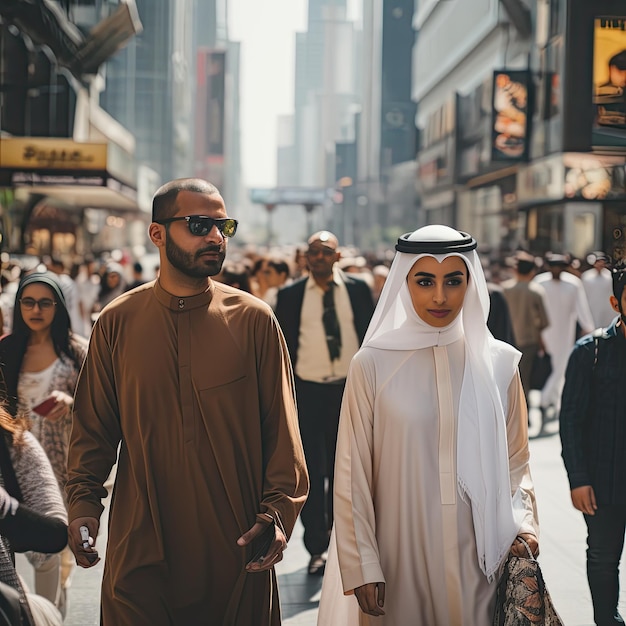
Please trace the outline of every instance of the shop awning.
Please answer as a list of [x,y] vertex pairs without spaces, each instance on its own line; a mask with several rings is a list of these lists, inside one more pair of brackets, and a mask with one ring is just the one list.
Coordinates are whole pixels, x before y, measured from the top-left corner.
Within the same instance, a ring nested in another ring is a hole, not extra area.
[[98,208],[129,211],[138,211],[135,166],[134,159],[114,143],[76,142],[70,139],[56,138],[4,137],[0,139],[0,186],[10,187],[19,190],[18,194],[39,194],[60,200],[69,206]]

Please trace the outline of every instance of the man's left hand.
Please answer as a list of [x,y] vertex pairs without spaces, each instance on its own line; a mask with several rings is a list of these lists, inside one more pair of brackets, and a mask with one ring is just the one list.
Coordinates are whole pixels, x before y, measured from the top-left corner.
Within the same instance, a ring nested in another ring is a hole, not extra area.
[[[246,566],[246,571],[251,572],[259,572],[271,569],[275,565],[283,559],[283,552],[287,546],[287,541],[286,537],[278,525],[274,524],[275,536],[265,555],[258,560],[249,562]],[[253,527],[241,536],[237,541],[238,546],[246,546],[252,543],[256,537],[262,534],[267,528],[267,524],[256,522]]]

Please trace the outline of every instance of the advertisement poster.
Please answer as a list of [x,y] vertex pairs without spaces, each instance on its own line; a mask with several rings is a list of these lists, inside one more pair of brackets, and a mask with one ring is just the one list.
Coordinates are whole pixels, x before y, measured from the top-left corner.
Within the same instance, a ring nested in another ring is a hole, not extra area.
[[622,17],[596,17],[594,25],[593,90],[594,119],[593,128],[593,146],[622,147],[626,146],[626,16]]
[[197,60],[196,112],[195,157],[195,175],[212,181],[218,188],[222,187],[224,180],[225,118],[225,84],[226,53],[222,50],[199,48]]
[[514,71],[502,70],[494,72],[492,119],[492,142],[491,159],[499,161],[518,161],[527,159],[528,141],[529,95],[529,87],[530,75],[528,71]]
[[624,157],[616,156],[599,156],[583,153],[566,153],[562,156],[565,167],[565,176],[564,195],[568,198],[591,200],[602,200],[609,199],[622,200],[626,198],[626,161]]

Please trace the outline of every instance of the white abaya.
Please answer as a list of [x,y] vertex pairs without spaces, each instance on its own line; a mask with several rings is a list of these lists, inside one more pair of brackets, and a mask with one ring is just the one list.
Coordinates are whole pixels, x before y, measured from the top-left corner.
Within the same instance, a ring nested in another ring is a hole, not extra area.
[[[319,626],[489,626],[492,617],[495,588],[479,567],[471,506],[460,496],[457,486],[456,455],[458,409],[463,377],[465,344],[463,337],[450,344],[405,351],[365,347],[354,357],[345,390],[336,453],[335,490],[335,524],[336,542],[332,540],[317,620]],[[511,494],[523,503],[524,516],[519,531],[538,535],[535,501],[529,469],[526,404],[518,373],[511,379],[509,367],[498,367],[497,346],[494,350],[494,370],[506,420]],[[374,582],[386,582],[385,617],[372,618],[361,611],[353,591],[356,587]],[[492,450],[480,450],[481,455],[492,454]]]

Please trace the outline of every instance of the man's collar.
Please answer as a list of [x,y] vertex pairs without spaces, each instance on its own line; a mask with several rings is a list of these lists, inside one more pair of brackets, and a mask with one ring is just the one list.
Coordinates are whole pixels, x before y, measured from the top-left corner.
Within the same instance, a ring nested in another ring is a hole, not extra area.
[[[332,282],[336,285],[340,285],[344,283],[342,271],[338,269],[336,265],[333,268],[332,274],[328,282]],[[311,289],[315,287],[319,287],[314,278],[310,273],[306,285],[306,289]]]

